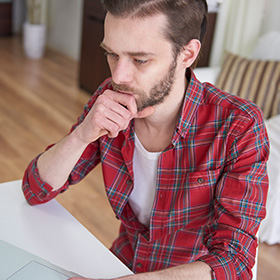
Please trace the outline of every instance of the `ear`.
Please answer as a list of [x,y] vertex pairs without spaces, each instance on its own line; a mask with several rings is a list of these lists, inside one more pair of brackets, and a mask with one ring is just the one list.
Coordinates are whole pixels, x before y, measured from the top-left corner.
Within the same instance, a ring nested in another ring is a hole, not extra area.
[[201,46],[201,45],[200,41],[196,39],[192,39],[187,45],[185,45],[181,52],[181,62],[182,68],[189,68],[194,62],[198,56]]

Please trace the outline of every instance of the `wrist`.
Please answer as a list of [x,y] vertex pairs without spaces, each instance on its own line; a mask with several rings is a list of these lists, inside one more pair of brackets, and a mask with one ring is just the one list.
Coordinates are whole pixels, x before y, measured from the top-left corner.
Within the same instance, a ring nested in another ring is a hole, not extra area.
[[88,146],[93,141],[89,140],[85,137],[84,136],[83,130],[81,129],[81,125],[75,129],[68,135],[69,139],[69,140],[73,146],[78,147],[84,148]]

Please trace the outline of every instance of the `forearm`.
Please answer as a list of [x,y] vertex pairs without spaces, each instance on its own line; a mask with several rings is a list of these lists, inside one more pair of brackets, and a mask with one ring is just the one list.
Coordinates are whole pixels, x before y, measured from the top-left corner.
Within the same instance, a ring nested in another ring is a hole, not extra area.
[[75,165],[88,145],[90,143],[95,141],[104,135],[108,134],[109,137],[114,138],[118,136],[119,132],[127,128],[132,118],[144,118],[154,113],[154,109],[152,106],[144,109],[140,112],[137,112],[136,100],[130,95],[120,93],[107,90],[98,98],[81,123],[67,136],[50,149],[41,155],[38,161],[37,165],[39,172],[40,178],[51,186],[55,191],[64,185]]
[[128,280],[143,280],[147,279],[152,280],[158,280],[156,279],[163,280],[188,280],[186,279],[195,280],[211,280],[212,278],[212,269],[206,264],[202,262],[198,261],[189,264],[181,265],[166,269],[153,272],[151,272],[140,274],[136,274],[132,276],[123,277],[117,279]]
[[[122,277],[118,278],[115,278],[115,280],[189,280],[212,280],[212,269],[206,264],[202,262],[199,261],[192,263],[173,267],[162,270],[151,272],[136,274]],[[92,280],[87,278],[82,278],[74,277],[69,280]]]
[[75,165],[81,156],[88,144],[84,142],[78,137],[77,133],[78,132],[74,130],[73,132],[65,137],[52,147],[40,156],[37,164],[39,172],[40,178],[45,182],[51,186],[56,190],[63,186],[67,180],[69,176]]

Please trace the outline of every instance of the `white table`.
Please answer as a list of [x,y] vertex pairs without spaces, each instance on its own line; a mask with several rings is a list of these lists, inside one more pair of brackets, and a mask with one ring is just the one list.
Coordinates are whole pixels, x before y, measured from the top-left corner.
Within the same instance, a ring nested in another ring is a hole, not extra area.
[[45,204],[36,206],[29,206],[25,200],[21,190],[21,181],[14,181],[0,184],[0,239],[10,243],[51,262],[65,269],[76,273],[85,277],[96,278],[112,278],[132,274],[132,272],[122,263],[83,226],[55,200],[53,200]]

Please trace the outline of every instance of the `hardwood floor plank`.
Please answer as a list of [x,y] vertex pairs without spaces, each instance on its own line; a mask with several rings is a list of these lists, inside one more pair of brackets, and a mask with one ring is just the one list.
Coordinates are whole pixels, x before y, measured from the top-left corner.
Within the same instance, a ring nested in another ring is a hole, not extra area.
[[[2,37],[0,41],[0,174],[0,182],[22,179],[24,170],[31,159],[44,150],[46,146],[57,141],[67,133],[82,111],[83,107],[91,96],[78,88],[78,63],[52,50],[47,50],[45,57],[37,61],[26,58],[23,53],[21,39],[17,37]],[[61,195],[57,199],[62,205],[102,242],[108,247],[118,234],[119,222],[115,217],[106,196],[100,166],[97,166],[84,180]],[[280,254],[280,245],[270,246],[262,243],[259,247],[258,280],[273,280],[280,279],[280,268],[279,264]]]

